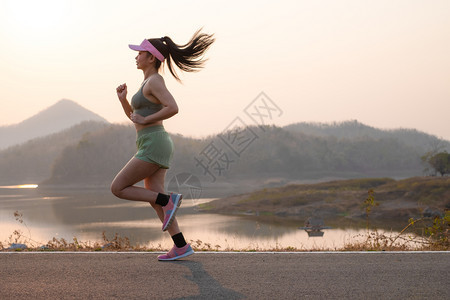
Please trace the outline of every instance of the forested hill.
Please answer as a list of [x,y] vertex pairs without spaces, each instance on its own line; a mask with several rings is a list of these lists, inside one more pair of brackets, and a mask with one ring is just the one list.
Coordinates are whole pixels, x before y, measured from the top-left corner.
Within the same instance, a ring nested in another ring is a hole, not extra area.
[[[385,135],[355,135],[320,134],[321,127],[314,129],[314,124],[310,124],[309,128],[317,132],[306,132],[290,127],[253,127],[244,129],[239,133],[216,135],[201,139],[195,139],[178,135],[172,135],[176,149],[173,164],[168,175],[168,180],[174,175],[185,172],[197,176],[203,184],[220,184],[226,182],[232,182],[242,184],[261,184],[270,182],[280,184],[301,180],[328,178],[381,177],[398,177],[421,176],[424,168],[420,158],[439,144],[448,147],[448,142],[440,140],[435,137],[411,130],[408,134],[417,139],[417,144],[412,137],[406,141],[402,137],[403,132],[392,131]],[[117,173],[135,152],[135,132],[132,126],[115,124],[89,123],[89,125],[81,124],[60,135],[56,134],[7,149],[0,152],[0,185],[29,182],[38,183],[43,181],[54,184],[108,185]],[[330,131],[342,125],[329,125],[326,130]],[[61,144],[61,138],[69,135],[73,137]],[[430,142],[423,142],[424,137],[428,137]]]
[[381,130],[358,122],[354,120],[337,123],[307,123],[305,122],[292,124],[284,127],[284,129],[293,132],[297,132],[309,135],[321,137],[335,137],[339,139],[357,139],[363,138],[380,139],[393,138],[405,144],[416,148],[427,149],[431,147],[441,148],[448,148],[450,145],[449,141],[442,140],[433,135],[427,134],[414,129],[404,129]]

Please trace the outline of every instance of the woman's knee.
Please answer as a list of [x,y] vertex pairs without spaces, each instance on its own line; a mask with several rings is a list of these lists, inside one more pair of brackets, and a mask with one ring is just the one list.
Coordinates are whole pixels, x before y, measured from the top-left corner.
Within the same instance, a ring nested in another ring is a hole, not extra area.
[[114,195],[119,198],[123,198],[121,197],[123,189],[123,188],[116,180],[112,180],[114,181],[111,184],[110,189],[113,195]]

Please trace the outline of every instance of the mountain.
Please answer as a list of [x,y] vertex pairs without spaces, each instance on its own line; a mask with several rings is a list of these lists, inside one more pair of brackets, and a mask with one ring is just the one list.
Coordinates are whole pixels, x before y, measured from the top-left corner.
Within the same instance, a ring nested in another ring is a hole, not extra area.
[[34,138],[44,136],[64,130],[69,128],[84,121],[95,121],[108,123],[104,118],[84,108],[72,100],[62,99],[53,105],[33,116],[15,125],[5,126],[0,127],[0,149],[6,148],[10,146],[25,142]]
[[81,123],[59,132],[42,137],[32,139],[21,144],[11,146],[0,151],[0,185],[14,185],[26,183],[38,183],[50,177],[53,164],[58,157],[60,157],[64,149],[71,145],[78,144],[80,140],[92,132],[96,132],[110,126],[107,122],[85,121]]

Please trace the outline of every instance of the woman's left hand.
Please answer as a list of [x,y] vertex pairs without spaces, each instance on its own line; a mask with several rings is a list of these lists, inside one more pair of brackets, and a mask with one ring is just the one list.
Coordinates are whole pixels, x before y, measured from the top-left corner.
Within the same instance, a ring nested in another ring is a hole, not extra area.
[[131,113],[130,116],[131,121],[134,123],[143,125],[147,124],[145,123],[145,119],[144,117],[140,115],[135,113]]

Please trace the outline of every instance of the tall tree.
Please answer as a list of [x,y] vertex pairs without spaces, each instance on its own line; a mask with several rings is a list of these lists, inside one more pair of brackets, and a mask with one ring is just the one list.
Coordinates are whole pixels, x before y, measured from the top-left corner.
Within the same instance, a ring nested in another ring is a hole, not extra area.
[[438,173],[440,173],[442,177],[446,174],[450,174],[450,154],[446,152],[441,152],[431,156],[428,160],[428,162],[433,169]]

